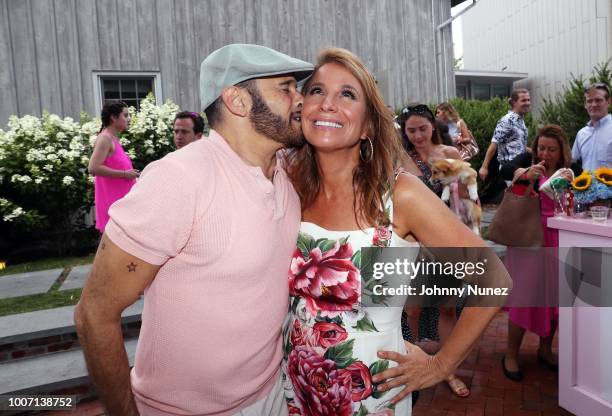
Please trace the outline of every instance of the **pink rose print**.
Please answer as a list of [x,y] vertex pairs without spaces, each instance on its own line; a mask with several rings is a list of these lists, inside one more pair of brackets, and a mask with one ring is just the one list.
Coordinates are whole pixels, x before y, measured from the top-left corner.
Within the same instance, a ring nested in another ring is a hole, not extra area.
[[350,377],[340,377],[340,370],[338,370],[334,361],[325,358],[306,347],[299,346],[292,350],[288,358],[288,374],[294,387],[295,397],[301,407],[303,416],[325,416],[329,415],[346,416],[352,416],[351,385]]
[[293,415],[301,416],[301,412],[300,409],[295,406],[291,404],[287,404],[288,408],[288,413],[290,416]]
[[298,320],[294,320],[293,325],[290,336],[291,338],[291,343],[294,347],[306,344],[304,342],[302,331],[300,324]]
[[320,322],[316,322],[313,327],[312,330],[316,345],[326,348],[336,345],[344,341],[348,336],[346,330],[342,327],[334,323]]
[[381,247],[385,247],[389,246],[391,237],[391,230],[387,227],[377,227],[374,233],[372,244],[374,246]]
[[372,394],[373,390],[373,385],[369,369],[362,361],[357,361],[347,366],[344,370],[340,370],[344,373],[340,377],[349,376],[351,380],[351,387],[352,401],[357,402],[364,400]]
[[343,311],[350,311],[359,298],[361,286],[360,277],[360,271],[351,263],[352,247],[347,243],[340,245],[337,240],[333,247],[323,254],[318,246],[312,249],[308,255],[308,259],[304,258],[300,250],[296,250],[292,258],[289,274],[289,290],[292,295],[305,297],[306,307],[314,316],[320,311],[322,316],[336,316]]

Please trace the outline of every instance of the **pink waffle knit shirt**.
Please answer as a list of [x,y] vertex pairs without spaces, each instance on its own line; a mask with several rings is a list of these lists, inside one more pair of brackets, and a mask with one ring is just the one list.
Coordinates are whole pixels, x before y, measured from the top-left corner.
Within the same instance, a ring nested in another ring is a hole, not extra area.
[[266,178],[259,167],[247,165],[214,130],[209,137],[195,142],[149,165],[129,194],[111,207],[105,234],[122,249],[148,263],[162,266],[151,285],[145,290],[141,329],[134,367],[131,374],[132,387],[141,415],[231,415],[266,396],[277,379],[282,356],[281,327],[288,310],[287,273],[301,223],[299,199],[283,169],[277,166],[272,182]]

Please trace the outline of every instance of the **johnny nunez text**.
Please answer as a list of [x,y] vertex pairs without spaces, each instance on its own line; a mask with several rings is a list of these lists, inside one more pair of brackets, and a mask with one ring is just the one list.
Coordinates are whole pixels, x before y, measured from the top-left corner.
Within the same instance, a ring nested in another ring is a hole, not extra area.
[[468,285],[460,287],[455,287],[451,288],[445,287],[440,287],[436,285],[415,287],[405,284],[395,287],[385,287],[381,284],[373,286],[373,291],[374,295],[393,296],[455,296],[460,297],[464,295],[487,296],[507,296],[509,293],[509,288],[503,288],[481,287],[477,285]]

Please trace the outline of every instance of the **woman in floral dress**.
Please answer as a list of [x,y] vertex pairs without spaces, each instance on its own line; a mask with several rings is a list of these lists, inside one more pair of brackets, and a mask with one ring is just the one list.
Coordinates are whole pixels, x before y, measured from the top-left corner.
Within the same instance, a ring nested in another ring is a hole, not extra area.
[[283,369],[289,414],[302,415],[407,415],[411,413],[410,391],[434,385],[445,379],[467,355],[472,345],[500,308],[482,308],[476,313],[464,313],[446,343],[434,357],[401,339],[401,307],[370,307],[363,302],[362,293],[370,293],[373,281],[360,274],[362,248],[374,246],[406,246],[418,243],[434,247],[485,247],[484,242],[456,219],[451,211],[413,175],[394,172],[395,167],[402,165],[403,151],[390,114],[386,108],[373,77],[360,60],[346,49],[330,48],[321,52],[313,75],[303,88],[302,128],[308,144],[287,157],[287,169],[302,202],[302,227],[289,272],[290,312],[285,332]]

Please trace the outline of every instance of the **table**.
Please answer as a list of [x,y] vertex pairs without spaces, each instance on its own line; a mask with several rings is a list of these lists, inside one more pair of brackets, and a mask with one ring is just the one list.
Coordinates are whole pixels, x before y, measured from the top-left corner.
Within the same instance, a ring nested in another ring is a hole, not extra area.
[[[559,318],[559,405],[569,411],[579,416],[612,416],[612,307],[593,307],[577,298],[573,303],[573,307],[561,307]],[[598,273],[601,277],[601,287],[594,286],[590,287],[594,293],[612,296],[612,250],[584,250],[578,254],[571,247],[583,247],[590,248],[612,247],[612,220],[608,219],[607,223],[595,223],[590,219],[578,219],[560,216],[548,219],[548,227],[559,229],[559,255],[562,260],[577,255],[582,258],[576,259],[585,273]],[[564,267],[560,267],[560,292],[564,292],[566,280]]]

